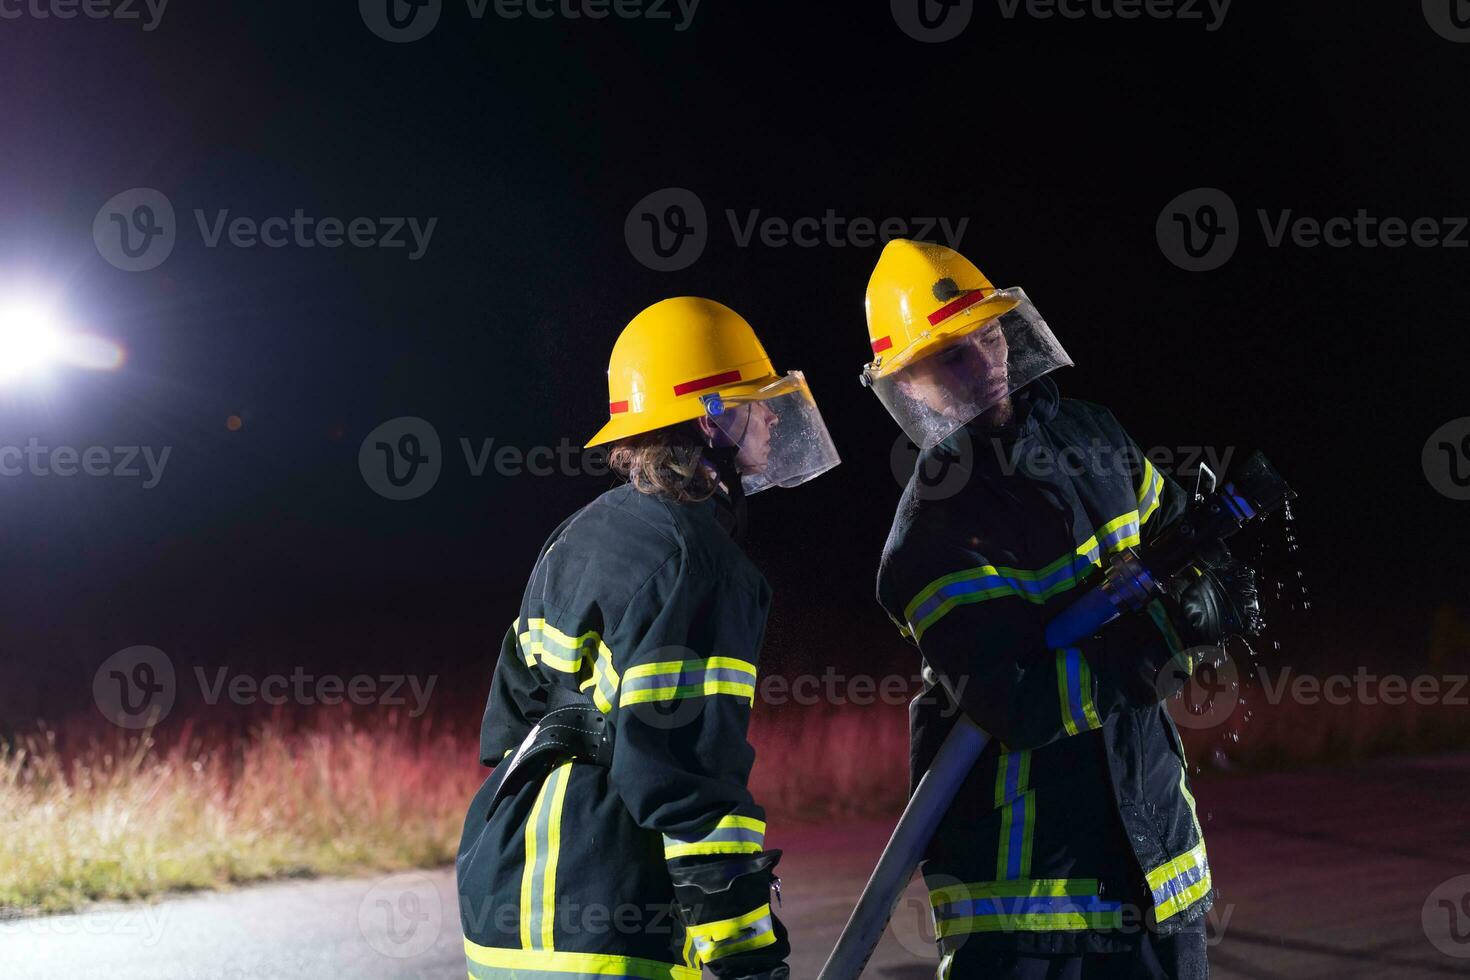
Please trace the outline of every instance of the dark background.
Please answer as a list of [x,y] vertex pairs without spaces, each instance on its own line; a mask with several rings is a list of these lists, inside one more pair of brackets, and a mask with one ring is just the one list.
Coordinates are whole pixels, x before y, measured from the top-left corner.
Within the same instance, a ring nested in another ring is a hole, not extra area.
[[[1218,32],[1197,21],[1007,20],[985,2],[961,39],[932,46],[905,37],[884,3],[806,4],[705,0],[685,33],[666,21],[473,20],[453,1],[428,39],[394,46],[370,34],[352,3],[178,3],[153,33],[120,21],[0,20],[0,289],[28,280],[58,287],[70,314],[127,345],[130,360],[117,374],[69,374],[50,391],[0,393],[0,444],[172,446],[160,486],[113,478],[0,477],[0,639],[6,724],[88,708],[96,665],[124,646],[158,645],[182,667],[441,674],[469,701],[479,701],[536,550],[556,522],[608,485],[606,478],[469,476],[457,439],[530,447],[585,440],[606,418],[606,354],[635,312],[669,294],[707,295],[733,305],[755,324],[780,369],[807,372],[845,462],[815,484],[756,497],[750,551],[777,589],[766,662],[777,667],[912,672],[915,662],[872,599],[874,569],[900,488],[888,468],[897,427],[855,378],[868,355],[861,298],[879,248],[737,248],[724,215],[970,218],[961,247],[999,285],[1024,285],[1078,365],[1054,375],[1064,393],[1108,404],[1143,446],[1264,447],[1299,490],[1300,564],[1267,572],[1308,582],[1313,609],[1278,655],[1283,662],[1390,667],[1422,661],[1436,607],[1466,599],[1466,508],[1433,490],[1419,463],[1429,433],[1466,410],[1467,250],[1267,247],[1254,212],[1417,218],[1468,215],[1464,98],[1470,51],[1430,31],[1418,5],[1236,4]],[[398,215],[439,218],[427,256],[411,263],[403,250],[202,247],[192,209],[265,217],[300,208],[317,218]],[[91,219],[110,196],[137,185],[163,190],[179,213],[180,243],[160,269],[128,274],[104,262],[91,241]],[[710,247],[693,267],[670,275],[645,269],[624,244],[624,219],[637,200],[668,185],[694,189],[711,214]],[[1226,189],[1245,223],[1239,253],[1218,272],[1185,273],[1159,251],[1154,220],[1175,195],[1202,185]],[[364,435],[403,414],[432,421],[448,455],[437,488],[417,501],[389,502],[366,487],[356,459]]]

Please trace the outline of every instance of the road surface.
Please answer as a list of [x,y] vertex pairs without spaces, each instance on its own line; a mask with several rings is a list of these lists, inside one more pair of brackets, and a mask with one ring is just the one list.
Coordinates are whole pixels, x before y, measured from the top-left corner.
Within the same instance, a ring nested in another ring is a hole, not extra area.
[[[1198,794],[1220,900],[1212,919],[1212,976],[1220,978],[1446,977],[1470,972],[1470,757],[1379,763],[1357,770],[1213,778],[1201,781]],[[0,977],[11,980],[104,976],[112,980],[423,980],[465,976],[452,873],[439,870],[373,879],[284,882],[226,892],[175,897],[153,904],[101,907],[80,914],[0,922]],[[773,836],[771,845],[785,847],[783,918],[792,933],[796,980],[814,979],[887,835],[887,825],[869,822],[838,827],[802,829]],[[925,931],[924,895],[913,885],[866,976],[886,980],[916,980],[934,975],[934,955]]]

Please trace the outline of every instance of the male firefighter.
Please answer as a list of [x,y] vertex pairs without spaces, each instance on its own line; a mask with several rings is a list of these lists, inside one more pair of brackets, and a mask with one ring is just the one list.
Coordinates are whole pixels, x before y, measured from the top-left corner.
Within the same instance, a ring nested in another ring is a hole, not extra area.
[[608,370],[609,420],[588,446],[611,445],[611,467],[628,482],[603,494],[558,526],[540,553],[495,670],[482,731],[480,759],[495,769],[470,805],[456,865],[469,976],[483,980],[610,978],[698,980],[704,967],[724,980],[784,980],[787,934],[770,907],[777,852],[764,850],[764,812],[746,789],[754,755],[746,737],[771,589],[737,543],[747,496],[773,486],[795,486],[837,464],[836,451],[800,372],[779,376],[750,325],[734,311],[710,300],[682,297],[657,303],[631,320],[614,345]]
[[936,834],[923,863],[940,945],[940,978],[1204,977],[1207,973],[1204,917],[1214,901],[1209,868],[1180,738],[1162,702],[1187,679],[1203,649],[1242,627],[1251,588],[1232,574],[1223,545],[1144,612],[1127,614],[1075,648],[1047,650],[1043,632],[1048,619],[1102,575],[1110,556],[1151,539],[1180,516],[1187,501],[1177,485],[1156,470],[1106,408],[1060,396],[1049,372],[1072,362],[1021,289],[998,289],[964,256],[938,245],[896,239],[885,247],[867,288],[866,307],[873,358],[862,377],[921,452],[894,519],[878,575],[878,600],[922,655],[927,688],[912,706],[911,761],[915,778],[925,770],[961,709],[993,738]]

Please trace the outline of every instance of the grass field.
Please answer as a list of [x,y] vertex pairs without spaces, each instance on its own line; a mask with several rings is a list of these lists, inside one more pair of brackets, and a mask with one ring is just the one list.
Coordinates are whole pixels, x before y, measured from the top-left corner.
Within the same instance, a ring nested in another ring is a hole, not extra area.
[[[447,729],[394,714],[364,717],[336,709],[315,709],[315,713],[228,733],[174,720],[165,734],[125,735],[112,728],[87,739],[71,725],[62,733],[45,729],[0,748],[0,909],[58,911],[105,899],[135,899],[171,891],[205,889],[279,877],[345,874],[439,865],[452,861],[466,805],[485,775],[477,763],[477,725],[466,722]],[[775,821],[814,823],[897,813],[906,794],[906,713],[900,705],[860,708],[757,708],[751,736],[759,755],[750,788]],[[1249,683],[1240,690],[1246,701],[1209,728],[1183,728],[1192,764],[1224,768],[1274,768],[1353,761],[1371,756],[1463,748],[1470,736],[1470,712],[1453,704],[1428,705],[1263,703],[1262,692]]]

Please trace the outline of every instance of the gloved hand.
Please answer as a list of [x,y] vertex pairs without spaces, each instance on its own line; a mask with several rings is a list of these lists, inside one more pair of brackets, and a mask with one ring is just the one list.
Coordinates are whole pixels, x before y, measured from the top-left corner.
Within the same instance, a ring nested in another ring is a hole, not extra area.
[[[790,950],[786,929],[769,906],[780,850],[770,850],[759,854],[708,858],[681,858],[670,862],[670,876],[673,883],[678,914],[695,939],[695,945],[710,972],[721,980],[788,980],[789,971],[784,962]],[[765,906],[770,919],[754,922],[743,930],[726,929]]]
[[1264,627],[1260,612],[1254,570],[1237,561],[1226,551],[1219,563],[1205,559],[1199,566],[1176,577],[1170,591],[1182,611],[1182,621],[1176,621],[1186,645],[1215,645],[1233,635],[1258,636]]

